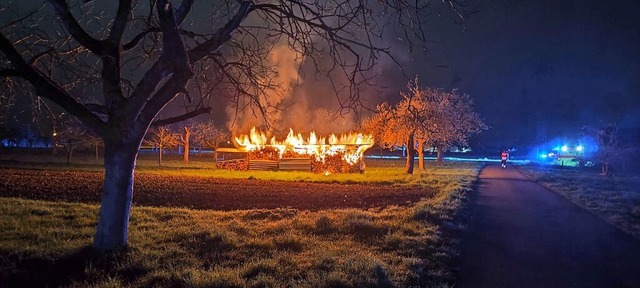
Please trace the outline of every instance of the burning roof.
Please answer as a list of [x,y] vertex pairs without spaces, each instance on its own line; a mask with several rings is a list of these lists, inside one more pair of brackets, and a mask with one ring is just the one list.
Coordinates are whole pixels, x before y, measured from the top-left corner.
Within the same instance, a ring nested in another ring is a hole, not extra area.
[[247,152],[258,151],[265,148],[274,148],[278,153],[279,159],[288,158],[292,155],[304,156],[305,155],[313,156],[316,161],[324,162],[329,156],[342,155],[342,159],[350,165],[356,165],[362,159],[364,151],[373,146],[374,140],[372,135],[360,133],[350,133],[337,136],[334,133],[327,137],[319,137],[312,131],[306,139],[299,133],[295,134],[291,128],[285,140],[279,141],[273,136],[268,138],[265,133],[257,130],[254,126],[248,135],[242,135],[235,137],[234,142],[239,149]]

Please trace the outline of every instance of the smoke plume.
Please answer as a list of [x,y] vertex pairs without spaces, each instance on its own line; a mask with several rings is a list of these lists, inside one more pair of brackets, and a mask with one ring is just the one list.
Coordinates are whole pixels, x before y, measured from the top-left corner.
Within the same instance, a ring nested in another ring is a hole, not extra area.
[[229,104],[226,109],[228,120],[228,128],[233,134],[244,133],[254,126],[259,127],[276,126],[283,118],[286,112],[285,104],[292,99],[294,87],[303,82],[298,72],[302,59],[298,53],[290,48],[286,45],[280,45],[273,48],[270,52],[266,61],[274,67],[274,74],[268,78],[260,79],[262,85],[268,88],[256,96],[260,105],[265,111],[264,115],[256,109],[249,108],[249,99],[239,99],[239,107],[248,107],[238,110]]
[[[238,110],[232,105],[227,106],[228,127],[233,135],[245,134],[254,126],[280,136],[287,134],[290,128],[297,132],[306,133],[313,131],[322,135],[347,132],[354,128],[355,119],[352,114],[338,115],[338,104],[327,81],[313,74],[306,82],[301,72],[301,68],[306,68],[303,57],[287,45],[282,44],[273,48],[266,59],[274,68],[274,74],[268,79],[261,79],[262,83],[270,87],[258,95],[259,102],[265,112],[265,116],[256,109],[247,108]],[[240,99],[239,107],[248,107],[249,99]]]

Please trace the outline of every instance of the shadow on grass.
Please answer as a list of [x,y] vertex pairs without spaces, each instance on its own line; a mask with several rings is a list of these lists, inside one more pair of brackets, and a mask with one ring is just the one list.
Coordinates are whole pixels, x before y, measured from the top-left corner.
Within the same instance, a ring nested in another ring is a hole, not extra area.
[[36,256],[6,252],[0,252],[0,282],[2,287],[54,287],[67,286],[71,284],[88,283],[117,273],[120,278],[126,281],[130,281],[150,272],[145,269],[128,266],[125,270],[116,271],[117,264],[127,261],[131,251],[127,249],[107,254],[101,254],[97,252],[91,246],[87,246],[70,253],[58,256]]

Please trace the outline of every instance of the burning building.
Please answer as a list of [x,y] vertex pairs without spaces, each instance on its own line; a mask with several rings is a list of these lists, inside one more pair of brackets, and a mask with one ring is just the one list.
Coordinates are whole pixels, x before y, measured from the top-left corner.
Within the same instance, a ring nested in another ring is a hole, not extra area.
[[268,137],[264,132],[258,131],[253,127],[248,135],[241,135],[233,138],[238,154],[247,154],[243,159],[223,160],[216,163],[219,168],[242,170],[301,170],[319,173],[360,172],[364,170],[363,154],[369,148],[373,146],[374,140],[372,136],[360,133],[350,133],[337,136],[333,134],[328,137],[319,137],[313,132],[306,138],[290,129],[286,138],[279,142],[275,136]]

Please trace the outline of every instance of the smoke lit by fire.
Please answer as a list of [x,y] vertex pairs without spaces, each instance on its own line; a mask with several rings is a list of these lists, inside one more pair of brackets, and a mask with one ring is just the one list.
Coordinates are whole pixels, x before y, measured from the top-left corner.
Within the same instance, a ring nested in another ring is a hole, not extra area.
[[291,128],[287,137],[282,141],[277,141],[275,136],[268,138],[263,132],[259,131],[258,132],[254,126],[251,130],[249,135],[240,135],[234,139],[236,144],[242,149],[247,152],[254,151],[267,147],[271,147],[278,150],[281,158],[286,152],[292,152],[298,155],[306,155],[315,156],[316,160],[324,161],[325,157],[329,155],[343,154],[343,159],[352,166],[356,164],[362,159],[364,151],[373,146],[374,142],[372,135],[359,133],[355,133],[343,134],[339,136],[332,134],[328,137],[319,137],[312,131],[306,139],[300,133],[296,134]]
[[[294,87],[303,81],[298,73],[299,67],[302,61],[301,55],[286,45],[279,44],[273,48],[265,61],[273,65],[273,69],[270,74],[266,75],[260,80],[264,86],[262,91],[256,96],[257,102],[256,104],[262,107],[264,115],[254,109],[248,108],[253,100],[247,99],[239,99],[239,103],[235,106],[228,106],[226,110],[229,118],[228,126],[230,131],[233,133],[240,131],[246,131],[254,126],[272,125],[276,125],[284,119],[283,106],[292,99]],[[238,106],[243,108],[237,110]]]
[[341,133],[353,130],[356,126],[357,120],[355,115],[348,113],[342,113],[339,101],[327,101],[328,97],[333,97],[332,85],[319,75],[314,74],[312,81],[305,81],[305,74],[301,72],[304,65],[304,57],[285,43],[277,43],[270,51],[264,60],[267,65],[271,65],[271,72],[260,76],[259,82],[265,85],[261,90],[257,91],[254,99],[241,97],[235,102],[230,102],[226,108],[228,130],[234,135],[248,131],[252,127],[259,127],[274,130],[285,131],[290,128],[300,131],[314,131],[327,135],[331,133]]

